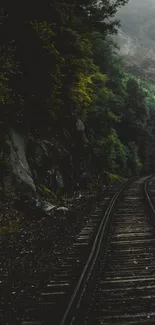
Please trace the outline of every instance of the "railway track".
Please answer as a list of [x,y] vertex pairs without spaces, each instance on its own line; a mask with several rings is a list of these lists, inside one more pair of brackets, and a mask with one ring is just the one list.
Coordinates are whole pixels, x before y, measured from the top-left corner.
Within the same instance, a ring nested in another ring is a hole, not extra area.
[[[24,318],[20,325],[47,325],[51,324],[58,325],[84,324],[93,325],[101,324],[108,325],[118,325],[155,324],[155,230],[150,221],[143,198],[143,189],[147,179],[146,177],[139,180],[135,180],[127,184],[120,190],[114,191],[112,200],[110,201],[111,196],[104,197],[93,212],[88,222],[79,235],[66,257],[63,263],[51,278],[48,284],[40,294],[37,304],[26,308]],[[111,201],[103,216],[104,207]],[[145,186],[145,192],[147,195],[147,186]]]
[[[106,258],[104,250],[100,252],[98,267],[91,284],[89,285],[81,303],[79,311],[76,315],[75,324],[87,324],[121,325],[155,324],[155,229],[147,212],[143,197],[143,191],[145,178],[136,181],[123,191],[123,197],[116,204],[112,223],[108,235],[106,254]],[[145,186],[145,194],[148,195],[147,190],[147,186]]]
[[111,199],[121,186],[113,186],[109,187],[100,194],[96,204],[95,201],[88,221],[79,234],[74,243],[72,247],[67,251],[66,256],[63,257],[64,262],[61,265],[61,267],[56,268],[55,273],[48,277],[50,278],[46,287],[40,289],[40,296],[37,303],[32,305],[30,304],[21,306],[21,314],[24,309],[24,315],[22,325],[32,325],[53,324],[55,325],[60,323],[62,315],[64,313],[71,296],[79,279],[92,248],[93,244],[101,222],[103,218],[103,212],[105,212]]

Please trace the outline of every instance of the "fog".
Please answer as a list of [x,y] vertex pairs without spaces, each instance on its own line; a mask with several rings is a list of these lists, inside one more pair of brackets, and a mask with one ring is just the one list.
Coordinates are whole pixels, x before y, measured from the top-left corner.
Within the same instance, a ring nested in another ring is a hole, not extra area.
[[[141,69],[145,67],[145,72],[152,76],[155,76],[155,0],[129,0],[128,4],[118,10],[116,17],[121,22],[121,26],[119,29],[118,35],[114,40],[120,45],[120,54],[125,58],[128,65],[135,65]],[[147,62],[147,68],[146,65],[146,60]]]
[[[118,10],[117,15],[116,13],[116,18],[120,18],[123,30],[128,32],[132,31],[137,34],[140,30],[142,30],[146,29],[146,33],[150,28],[151,27],[155,27],[155,21],[154,23],[155,15],[155,0],[129,0],[128,4],[125,5],[125,6]],[[155,31],[154,29],[153,32]]]

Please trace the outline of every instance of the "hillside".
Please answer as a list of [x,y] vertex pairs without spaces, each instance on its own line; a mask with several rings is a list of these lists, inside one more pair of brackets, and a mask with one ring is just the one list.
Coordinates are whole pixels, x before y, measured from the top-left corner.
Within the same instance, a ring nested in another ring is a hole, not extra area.
[[144,1],[138,0],[137,1],[129,0],[129,2],[126,6],[119,9],[116,16],[121,22],[121,27],[119,30],[118,36],[114,38],[120,46],[120,53],[125,59],[125,64],[127,67],[128,71],[137,73],[138,75],[142,76],[147,80],[149,80],[154,83],[155,65],[154,52],[155,54],[155,1],[153,0]]

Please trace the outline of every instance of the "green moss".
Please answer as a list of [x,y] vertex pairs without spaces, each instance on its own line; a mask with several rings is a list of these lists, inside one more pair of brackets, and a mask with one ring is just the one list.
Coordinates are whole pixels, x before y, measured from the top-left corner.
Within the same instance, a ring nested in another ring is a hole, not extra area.
[[46,193],[51,193],[51,190],[47,189],[49,188],[43,187],[43,191]]
[[122,182],[123,178],[122,180],[122,177],[116,174],[110,173],[108,173],[108,179],[110,183],[115,183]]

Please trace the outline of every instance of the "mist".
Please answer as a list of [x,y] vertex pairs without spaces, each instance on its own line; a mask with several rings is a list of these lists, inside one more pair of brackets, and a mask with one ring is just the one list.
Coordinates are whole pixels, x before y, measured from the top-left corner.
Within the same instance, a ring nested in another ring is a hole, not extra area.
[[120,20],[121,26],[119,29],[117,37],[115,37],[115,40],[120,47],[119,53],[124,57],[127,66],[135,66],[138,70],[144,69],[146,77],[150,77],[154,79],[155,73],[155,10],[155,0],[129,0],[128,4],[118,10],[116,16],[117,19]]

